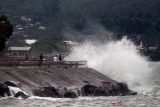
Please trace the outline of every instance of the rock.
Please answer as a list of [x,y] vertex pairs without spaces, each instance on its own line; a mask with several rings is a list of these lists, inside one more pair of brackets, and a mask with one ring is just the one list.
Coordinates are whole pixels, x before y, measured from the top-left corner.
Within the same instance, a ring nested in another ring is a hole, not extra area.
[[58,92],[54,87],[41,87],[43,88],[33,90],[33,95],[43,97],[51,97],[60,98],[61,96]]
[[65,87],[59,87],[56,89],[62,99],[63,96],[65,95],[63,94],[69,90]]
[[9,86],[15,87],[19,87],[20,88],[21,87],[21,83],[20,82],[12,81],[7,81],[3,83]]
[[22,89],[18,88],[19,87],[8,86],[8,87],[10,91],[12,96],[13,95],[14,97],[15,94],[19,92],[23,92]]
[[101,86],[97,87],[97,88],[94,93],[94,96],[112,96],[110,95],[114,96],[115,94],[114,95],[113,88],[112,90],[110,86],[106,87],[102,86]]
[[9,89],[12,95],[13,96],[17,98],[21,97],[21,98],[25,99],[29,97],[23,90],[17,87],[12,86],[8,86]]
[[81,88],[81,92],[82,96],[94,96],[95,92],[97,89],[97,87],[93,85],[86,85]]
[[112,85],[108,91],[108,96],[116,96],[120,95],[120,91],[119,90],[117,87],[118,86]]
[[129,95],[137,95],[137,92],[134,92],[132,91],[127,94]]
[[15,94],[14,97],[19,98],[20,97],[24,99],[27,99],[29,96],[23,92],[19,92]]
[[122,83],[117,83],[117,91],[118,91],[120,95],[126,95],[131,92],[131,89],[130,91],[127,85],[128,84]]
[[116,96],[123,95],[121,96],[130,95],[137,95],[137,93],[130,90],[129,89],[127,85],[128,84],[122,83],[119,83],[115,84],[111,84],[103,85],[98,87],[93,85],[89,85],[89,84],[84,86],[81,88],[81,92],[82,96]]
[[69,90],[65,87],[61,87],[57,88],[57,90],[58,92],[62,98],[78,98],[77,88],[76,90],[73,89]]
[[7,85],[2,83],[0,83],[0,96],[3,97],[7,96],[11,96],[10,90],[9,89]]
[[125,96],[126,95],[137,95],[137,92],[134,92],[129,89],[127,85],[128,84],[122,83],[118,83],[114,86],[113,86],[111,91],[115,93],[113,94],[118,96],[119,95]]
[[77,94],[76,94],[72,91],[66,91],[63,96],[65,98],[78,98]]
[[81,93],[79,89],[77,88],[76,87],[76,92],[75,92],[79,97],[81,94]]
[[106,93],[105,89],[99,87],[95,90],[94,95],[95,96],[106,96]]

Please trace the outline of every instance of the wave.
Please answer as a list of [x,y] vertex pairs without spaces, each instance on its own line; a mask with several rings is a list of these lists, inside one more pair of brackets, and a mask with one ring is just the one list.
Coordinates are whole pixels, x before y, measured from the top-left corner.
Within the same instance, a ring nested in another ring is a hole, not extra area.
[[125,37],[120,40],[107,42],[108,43],[102,43],[99,41],[86,41],[81,44],[72,47],[71,52],[66,58],[68,60],[74,60],[72,61],[79,60],[87,60],[87,66],[96,70],[106,75],[115,80],[120,82],[124,82],[128,84],[129,88],[133,90],[141,93],[147,90],[151,90],[152,86],[152,82],[151,80],[152,76],[152,72],[153,70],[149,63],[148,59],[145,56],[141,55],[139,51],[133,42]]

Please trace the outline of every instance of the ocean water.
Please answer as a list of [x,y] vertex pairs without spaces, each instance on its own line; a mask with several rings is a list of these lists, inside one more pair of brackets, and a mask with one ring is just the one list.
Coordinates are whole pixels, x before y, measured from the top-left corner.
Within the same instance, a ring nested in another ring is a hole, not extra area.
[[[147,90],[140,94],[135,96],[119,96],[111,97],[113,96],[107,97],[81,97],[77,99],[71,99],[45,98],[35,97],[33,96],[26,100],[13,98],[12,97],[8,98],[1,98],[0,101],[0,107],[160,107],[160,62],[152,62],[151,65],[153,68],[153,76],[152,81],[154,84],[154,85],[150,91]],[[150,88],[152,87],[147,87]]]
[[159,96],[145,95],[140,95],[136,96],[129,96],[121,97],[123,96],[115,97],[94,97],[96,98],[87,97],[75,99],[61,99],[43,98],[45,99],[38,98],[23,100],[13,98],[1,99],[0,102],[0,107],[160,107],[160,98]]

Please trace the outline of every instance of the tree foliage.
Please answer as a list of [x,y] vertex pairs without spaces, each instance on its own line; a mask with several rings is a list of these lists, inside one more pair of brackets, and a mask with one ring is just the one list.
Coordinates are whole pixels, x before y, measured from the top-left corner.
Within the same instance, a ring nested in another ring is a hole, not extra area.
[[0,18],[0,51],[1,51],[5,48],[5,44],[7,39],[8,38],[12,35],[13,27],[7,19],[7,17],[3,15],[1,15]]
[[28,16],[32,18],[32,19],[36,21],[40,21],[46,25],[48,27],[47,28],[44,34],[40,33],[39,36],[43,35],[50,36],[54,36],[61,35],[63,30],[67,27],[70,26],[77,30],[81,31],[85,30],[88,20],[93,20],[99,23],[109,30],[112,31],[118,35],[117,38],[121,38],[122,35],[126,35],[130,38],[137,42],[143,41],[143,42],[146,47],[151,46],[160,45],[160,0],[37,0],[12,0],[12,2],[9,1],[11,0],[1,0],[0,3],[3,10],[14,16]]

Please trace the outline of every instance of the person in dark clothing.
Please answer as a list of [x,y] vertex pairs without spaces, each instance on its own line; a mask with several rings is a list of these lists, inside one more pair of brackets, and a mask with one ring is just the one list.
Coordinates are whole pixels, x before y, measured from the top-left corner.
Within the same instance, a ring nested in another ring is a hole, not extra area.
[[59,61],[62,61],[62,55],[60,53],[59,57]]
[[40,61],[43,61],[43,54],[41,54],[39,58],[40,58]]
[[40,61],[39,59],[39,67],[41,67],[43,59],[43,55],[42,53],[39,57]]

